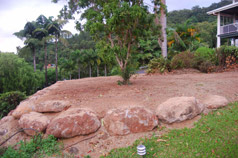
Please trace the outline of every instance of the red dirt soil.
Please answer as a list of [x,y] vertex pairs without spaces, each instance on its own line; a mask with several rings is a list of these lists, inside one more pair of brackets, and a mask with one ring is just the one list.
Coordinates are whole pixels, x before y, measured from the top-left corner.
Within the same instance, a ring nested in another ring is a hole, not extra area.
[[[51,87],[36,99],[38,103],[50,100],[68,100],[71,104],[71,108],[77,107],[90,109],[96,113],[99,118],[103,118],[105,114],[109,109],[136,106],[143,106],[155,112],[156,107],[163,102],[172,97],[187,96],[193,96],[200,100],[209,94],[216,95],[220,95],[226,97],[231,102],[238,101],[238,71],[236,70],[229,72],[205,74],[192,69],[180,70],[164,75],[157,74],[149,75],[144,74],[134,75],[131,79],[132,85],[126,86],[117,85],[117,81],[122,79],[119,76],[107,77],[88,78],[77,80],[60,81]],[[63,142],[66,149],[63,151],[68,152],[74,150],[77,156],[75,157],[82,157],[86,155],[89,155],[94,158],[108,153],[113,148],[125,147],[133,144],[134,141],[142,137],[150,137],[153,133],[156,135],[160,135],[168,131],[168,128],[174,128],[193,127],[193,122],[198,120],[200,116],[195,117],[197,118],[180,123],[165,126],[169,127],[164,130],[157,130],[166,125],[159,124],[161,125],[153,131],[144,133],[132,134],[125,136],[109,136],[109,135],[103,126],[94,134],[87,136],[79,136],[69,139],[64,139]],[[52,117],[60,113],[52,113],[47,115]],[[77,143],[84,139],[88,139],[79,143]]]
[[[226,97],[231,102],[238,101],[238,71],[208,74],[200,73],[195,70],[191,70],[176,71],[166,75],[155,74],[151,75],[142,74],[133,76],[131,80],[132,85],[126,86],[117,85],[117,81],[121,78],[116,76],[110,77],[106,77],[88,78],[77,80],[63,81],[57,82],[57,88],[51,90],[45,95],[38,99],[38,101],[53,100],[66,100],[71,102],[72,108],[75,107],[87,108],[97,113],[97,114],[101,119],[109,109],[133,106],[143,106],[153,111],[155,110],[157,106],[171,97],[188,96],[193,96],[200,100],[209,94],[216,95],[220,95]],[[78,143],[76,145],[72,146],[78,149],[77,155],[80,157],[84,155],[89,155],[92,157],[98,157],[109,152],[112,148],[124,147],[132,144],[137,139],[145,136],[150,137],[154,131],[158,135],[163,134],[157,130],[146,133],[132,134],[125,136],[109,136],[104,128],[100,128],[95,137],[79,143],[76,142],[88,137],[94,136],[94,134],[87,136],[80,136],[63,140],[65,147],[70,146],[75,143]],[[201,117],[199,116],[194,119],[178,124],[174,124],[167,127],[175,128],[192,127],[194,121],[198,120]],[[70,151],[69,147],[64,151]]]

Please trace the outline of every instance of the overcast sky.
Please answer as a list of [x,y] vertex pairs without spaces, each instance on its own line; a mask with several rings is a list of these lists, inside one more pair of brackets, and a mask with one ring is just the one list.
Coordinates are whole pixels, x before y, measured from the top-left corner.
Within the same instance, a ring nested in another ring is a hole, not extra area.
[[[14,32],[17,32],[24,28],[24,25],[29,21],[34,21],[41,13],[47,17],[52,16],[56,17],[66,1],[67,0],[62,0],[57,4],[51,2],[51,0],[0,0],[0,51],[5,52],[16,52],[16,46],[24,46],[22,41],[13,35]],[[202,7],[206,7],[210,5],[215,2],[219,2],[221,0],[167,0],[168,11],[184,9],[191,9],[193,6],[198,5]],[[74,23],[73,21],[66,25],[64,29],[70,30],[73,34],[78,32],[74,29]],[[147,4],[150,3],[150,0],[146,0]]]

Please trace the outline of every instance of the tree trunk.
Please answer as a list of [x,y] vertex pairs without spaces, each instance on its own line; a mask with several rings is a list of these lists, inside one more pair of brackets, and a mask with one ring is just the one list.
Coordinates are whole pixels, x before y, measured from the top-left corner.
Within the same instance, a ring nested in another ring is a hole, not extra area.
[[44,46],[45,48],[45,56],[44,54],[45,62],[45,87],[49,86],[48,85],[47,71],[47,44],[46,41]]
[[55,67],[56,79],[56,83],[58,80],[58,51],[57,44],[58,46],[58,41],[56,38],[55,45]]
[[99,66],[97,64],[97,77],[99,77]]
[[161,25],[162,39],[162,43],[161,48],[163,57],[166,58],[167,58],[167,34],[166,32],[167,24],[166,9],[164,8],[166,5],[166,0],[161,0],[162,6],[160,8],[160,14],[161,12],[160,21]]
[[104,73],[106,77],[107,75],[107,67],[105,63],[104,68]]
[[36,72],[36,51],[34,47],[33,54],[33,62],[34,68],[34,72]]
[[78,72],[78,79],[80,79],[80,67],[79,65]]
[[91,77],[91,64],[89,64],[89,77]]
[[70,81],[71,79],[71,72],[70,74]]
[[155,24],[158,25],[156,26],[161,25],[161,36],[158,37],[158,43],[161,48],[162,52],[162,56],[165,58],[167,58],[167,35],[166,30],[167,26],[166,11],[164,7],[166,6],[166,0],[160,0],[161,1],[160,8],[160,20],[159,18],[157,10],[158,11],[159,0],[156,0],[158,1],[154,1],[155,15]]

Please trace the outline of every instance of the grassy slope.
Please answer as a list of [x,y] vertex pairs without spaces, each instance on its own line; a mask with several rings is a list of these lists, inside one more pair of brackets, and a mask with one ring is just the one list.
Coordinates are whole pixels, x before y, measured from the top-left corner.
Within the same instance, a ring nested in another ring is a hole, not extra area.
[[126,148],[116,149],[111,151],[107,158],[135,158],[139,157],[136,153],[136,146],[141,143],[147,147],[147,153],[146,157],[150,158],[157,157],[161,158],[164,157],[189,157],[225,157],[234,158],[238,157],[238,102],[235,103],[231,104],[225,108],[212,112],[208,115],[203,117],[196,123],[195,128],[189,129],[186,128],[181,130],[172,130],[167,134],[160,137],[153,136],[151,139],[145,139],[137,140],[134,145]]

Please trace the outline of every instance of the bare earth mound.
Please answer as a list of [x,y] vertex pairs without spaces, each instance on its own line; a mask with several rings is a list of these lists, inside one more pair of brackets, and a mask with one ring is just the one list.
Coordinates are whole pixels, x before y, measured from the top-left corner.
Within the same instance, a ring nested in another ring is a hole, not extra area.
[[[202,100],[208,95],[218,95],[226,97],[229,101],[229,102],[238,101],[238,72],[234,71],[235,72],[230,72],[206,74],[196,72],[181,74],[182,73],[177,73],[166,75],[161,75],[157,74],[153,75],[148,75],[142,74],[133,76],[131,80],[132,85],[128,86],[121,86],[117,85],[117,81],[121,79],[118,77],[101,77],[67,81],[62,81],[58,82],[51,88],[37,98],[36,102],[39,103],[53,100],[70,102],[71,107],[68,108],[86,108],[96,113],[101,118],[105,116],[106,112],[110,109],[125,107],[144,106],[154,112],[157,106],[172,97],[191,96],[195,97],[200,100]],[[133,134],[125,136],[109,136],[109,135],[104,128],[100,128],[97,133],[87,136],[77,136],[73,138],[63,140],[66,149],[64,150],[73,152],[80,156],[86,155],[90,155],[93,157],[97,157],[108,152],[113,148],[121,147],[130,145],[137,139],[144,136],[151,136],[153,132]],[[187,126],[192,126],[192,122],[200,117],[199,116],[191,120],[178,124],[173,124],[169,126],[177,128]],[[76,142],[89,137],[94,137],[79,143]],[[61,113],[49,113],[48,116],[58,115]],[[70,146],[75,143],[77,143],[76,145]],[[162,133],[156,132],[158,134]]]

